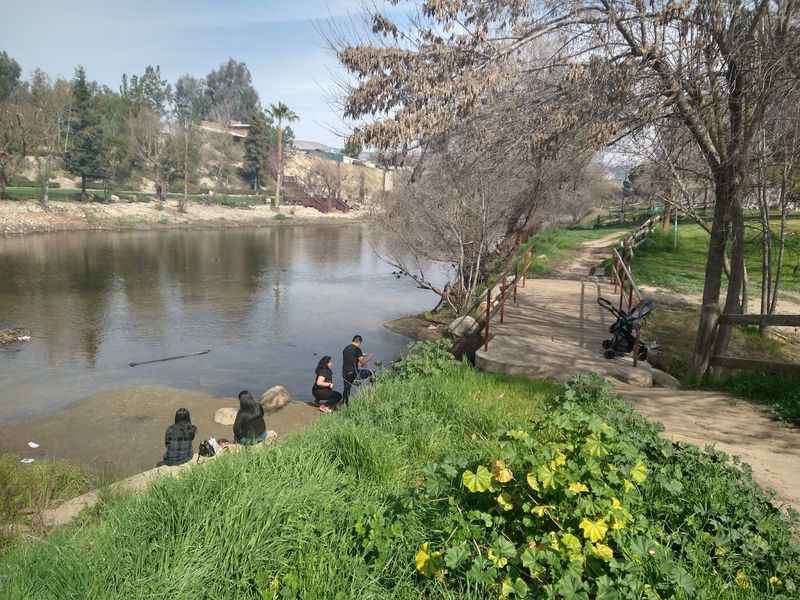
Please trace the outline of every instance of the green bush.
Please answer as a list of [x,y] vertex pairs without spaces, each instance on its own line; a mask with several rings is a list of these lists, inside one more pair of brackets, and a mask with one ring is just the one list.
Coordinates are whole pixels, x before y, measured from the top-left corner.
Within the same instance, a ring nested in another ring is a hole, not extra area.
[[450,588],[483,588],[493,596],[564,598],[793,598],[800,583],[800,548],[792,541],[790,528],[753,482],[747,469],[719,454],[661,440],[653,427],[612,396],[603,382],[584,377],[573,381],[551,414],[523,428],[506,431],[494,451],[473,464],[457,458],[427,467],[424,488],[414,497],[420,511],[428,511],[431,534],[416,551],[416,569],[421,575]]
[[449,374],[459,367],[449,350],[451,343],[447,340],[443,339],[435,341],[419,341],[411,345],[403,358],[396,362],[393,367],[392,376],[409,378],[418,377],[434,377]]

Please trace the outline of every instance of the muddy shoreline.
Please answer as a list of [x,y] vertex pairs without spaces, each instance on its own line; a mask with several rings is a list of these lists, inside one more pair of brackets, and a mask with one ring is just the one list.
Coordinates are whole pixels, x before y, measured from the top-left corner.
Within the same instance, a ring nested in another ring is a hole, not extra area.
[[[202,392],[155,386],[141,386],[100,392],[61,411],[44,416],[2,424],[3,435],[0,439],[0,452],[40,461],[50,459],[68,460],[102,476],[102,480],[116,480],[153,468],[162,457],[164,450],[164,433],[178,408],[188,408],[198,430],[194,442],[195,453],[200,442],[211,437],[233,439],[232,428],[214,422],[214,412],[223,407],[238,407],[238,399],[215,397]],[[280,437],[303,430],[322,414],[308,403],[294,401],[285,407],[266,416],[267,428],[276,431]],[[39,445],[35,449],[28,446],[29,441]],[[263,390],[253,390],[259,396]]]
[[35,201],[0,201],[0,236],[12,237],[46,233],[77,231],[120,231],[190,229],[194,230],[263,227],[283,225],[324,224],[348,224],[364,222],[367,215],[362,211],[324,214],[310,208],[295,206],[286,206],[276,209],[263,205],[242,208],[190,203],[185,214],[178,212],[176,202],[170,199],[160,211],[154,203],[117,203],[111,204],[64,202],[52,201],[45,210]]

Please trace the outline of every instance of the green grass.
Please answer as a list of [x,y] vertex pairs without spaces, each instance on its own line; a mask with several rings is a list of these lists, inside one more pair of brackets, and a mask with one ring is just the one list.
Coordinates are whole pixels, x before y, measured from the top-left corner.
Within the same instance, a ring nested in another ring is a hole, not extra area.
[[[426,482],[438,463],[482,463],[499,454],[503,432],[522,427],[534,435],[531,452],[542,452],[546,444],[563,442],[564,427],[603,427],[587,417],[587,410],[604,419],[646,458],[648,478],[635,505],[646,508],[636,528],[653,536],[635,543],[661,547],[657,570],[623,558],[615,577],[634,583],[637,594],[617,597],[644,598],[644,581],[665,581],[659,597],[737,598],[790,597],[800,562],[800,555],[790,539],[790,526],[753,483],[747,471],[728,464],[723,455],[708,456],[695,449],[678,447],[660,439],[655,430],[620,401],[579,386],[560,400],[561,385],[479,373],[462,364],[449,366],[434,354],[411,360],[403,376],[386,377],[353,399],[350,407],[267,449],[249,449],[220,457],[175,479],[160,479],[146,495],[109,498],[79,523],[56,532],[45,540],[18,543],[0,561],[0,588],[8,600],[28,599],[283,598],[498,598],[497,587],[456,574],[441,583],[416,574],[414,556],[424,540],[448,540],[450,520],[458,519],[459,471],[452,480],[453,490],[431,498]],[[672,596],[669,572],[681,577],[681,586],[696,585],[698,594]],[[770,576],[775,575],[789,595],[765,594]],[[487,549],[490,532],[472,528],[475,543]],[[491,510],[493,527],[503,527],[507,522],[496,507]],[[734,576],[746,568],[749,587],[736,587]],[[690,489],[674,482],[695,482]],[[588,583],[598,576],[587,570]]]
[[[708,234],[698,226],[686,224],[678,227],[678,246],[674,248],[674,232],[657,230],[637,251],[634,261],[633,271],[636,282],[670,289],[681,292],[700,293],[703,288],[708,245]],[[800,220],[792,219],[787,221],[787,243],[782,274],[784,291],[800,291],[800,242]],[[761,244],[758,232],[749,228],[747,238],[747,265],[752,294],[758,295],[761,273]]]
[[31,464],[22,464],[17,456],[3,453],[0,457],[0,553],[11,540],[10,527],[17,525],[25,527],[31,525],[30,516],[61,501],[82,494],[98,481],[78,466],[62,461],[41,460]]
[[367,515],[390,509],[398,496],[419,480],[422,465],[456,451],[475,457],[490,444],[496,432],[533,413],[559,389],[555,384],[483,375],[460,368],[457,374],[438,379],[386,382],[357,397],[346,414],[337,414],[266,451],[249,451],[225,456],[176,480],[162,479],[148,495],[115,499],[103,506],[97,518],[54,534],[47,541],[18,545],[0,564],[0,589],[7,581],[9,598],[218,598],[259,598],[259,590],[267,591],[273,579],[297,581],[305,598],[419,598],[408,555],[423,534],[421,523],[406,533],[382,572],[372,571],[354,528]]

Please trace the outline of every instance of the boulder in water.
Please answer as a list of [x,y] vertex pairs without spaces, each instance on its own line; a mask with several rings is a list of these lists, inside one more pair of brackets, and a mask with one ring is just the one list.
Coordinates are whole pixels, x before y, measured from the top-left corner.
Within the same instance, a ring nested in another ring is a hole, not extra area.
[[0,329],[0,345],[12,344],[19,342],[28,341],[31,339],[30,330],[23,328],[13,328],[11,329]]
[[453,320],[448,326],[448,331],[453,335],[457,337],[465,337],[475,332],[478,327],[478,323],[473,317],[466,315]]
[[224,425],[232,426],[234,424],[236,416],[238,412],[237,408],[228,407],[224,407],[217,410],[214,415],[214,421],[219,424]]
[[280,385],[276,385],[268,389],[261,397],[261,403],[266,412],[275,412],[283,408],[292,401],[292,397],[286,388]]

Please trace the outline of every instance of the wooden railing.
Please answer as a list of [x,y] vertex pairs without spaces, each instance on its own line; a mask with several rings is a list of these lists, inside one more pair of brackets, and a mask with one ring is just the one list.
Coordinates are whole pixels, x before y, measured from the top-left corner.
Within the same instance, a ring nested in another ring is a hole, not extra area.
[[323,213],[327,213],[336,211],[341,212],[349,212],[351,209],[347,203],[338,198],[330,198],[310,196],[294,196],[292,197],[286,197],[282,200],[283,204],[290,205],[296,205],[313,208]]
[[[742,358],[725,355],[714,355],[710,361],[710,366],[715,367],[733,369],[756,370],[760,371],[800,375],[800,364],[766,360]],[[800,315],[771,315],[749,314],[722,314],[719,319],[719,326],[741,326],[754,325],[800,327]]]
[[[490,337],[490,321],[499,310],[501,325],[504,321],[505,313],[505,305],[510,291],[514,305],[517,301],[517,288],[521,283],[521,287],[525,287],[533,261],[533,249],[529,248],[518,258],[513,261],[513,266],[502,273],[497,282],[489,286],[480,299],[479,306],[484,306],[482,322],[479,323],[478,333],[482,333],[484,342],[484,349],[488,352]],[[499,294],[492,294],[499,287]]]

